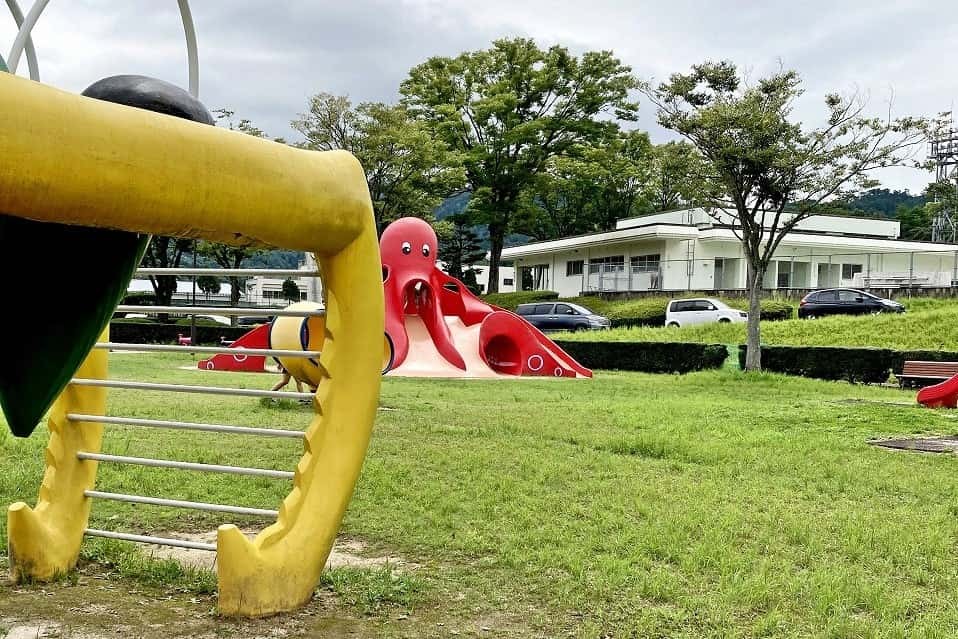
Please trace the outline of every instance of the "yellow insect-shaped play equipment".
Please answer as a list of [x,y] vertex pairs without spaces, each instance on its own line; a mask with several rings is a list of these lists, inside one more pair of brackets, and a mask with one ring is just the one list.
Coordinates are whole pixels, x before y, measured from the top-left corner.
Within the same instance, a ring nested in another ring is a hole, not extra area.
[[[11,574],[15,580],[48,580],[74,569],[84,534],[137,540],[137,536],[88,529],[98,462],[127,463],[253,474],[256,470],[114,456],[100,453],[104,424],[137,422],[105,416],[108,388],[143,388],[202,393],[204,388],[161,386],[107,378],[107,356],[112,345],[105,330],[150,234],[201,239],[236,245],[259,245],[313,252],[323,277],[322,353],[305,351],[317,389],[311,397],[315,413],[302,436],[305,451],[292,473],[292,489],[279,506],[275,522],[251,540],[232,524],[219,526],[216,543],[220,613],[256,617],[296,608],[309,600],[318,582],[361,469],[376,412],[382,370],[383,294],[376,229],[364,174],[358,162],[346,152],[310,152],[197,122],[66,92],[6,73],[0,75],[0,272],[9,277],[24,246],[39,252],[50,275],[68,268],[83,285],[62,302],[70,314],[19,322],[11,357],[0,376],[0,398],[8,424],[17,435],[28,435],[46,412],[50,434],[44,474],[35,507],[19,501],[8,508],[8,534]],[[9,337],[15,321],[5,316],[0,330]],[[141,419],[145,426],[161,427],[168,422]],[[269,396],[270,391],[249,391],[245,394]],[[143,537],[141,542],[175,541]],[[236,432],[254,429],[226,426]]]

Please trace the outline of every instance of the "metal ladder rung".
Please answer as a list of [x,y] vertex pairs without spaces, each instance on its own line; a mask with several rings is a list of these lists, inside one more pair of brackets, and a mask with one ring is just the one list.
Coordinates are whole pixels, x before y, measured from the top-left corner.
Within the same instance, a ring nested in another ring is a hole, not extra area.
[[306,393],[283,391],[273,391],[253,389],[245,389],[156,383],[115,380],[73,378],[70,383],[79,386],[88,386],[134,390],[153,390],[157,391],[255,397],[299,399],[312,400],[315,396],[311,393]]
[[144,543],[216,552],[217,548],[215,544],[211,544],[174,539],[109,531],[88,528],[83,532],[87,536],[99,537]]
[[136,275],[180,275],[184,276],[195,275],[250,277],[256,276],[295,277],[321,277],[321,272],[317,270],[267,269],[235,269],[213,268],[192,268],[180,267],[172,268],[152,267],[136,269]]
[[273,437],[301,439],[306,435],[299,431],[276,429],[198,423],[175,421],[92,415],[69,413],[67,417],[68,421],[123,425],[198,431]]
[[317,358],[321,356],[321,351],[298,351],[278,349],[266,349],[238,347],[189,346],[171,345],[126,343],[98,342],[93,348],[116,351],[134,351],[223,354],[235,356],[295,357],[302,358]]
[[86,497],[103,499],[124,502],[192,509],[213,512],[219,512],[235,514],[260,516],[273,518],[278,517],[278,511],[274,510],[245,507],[210,503],[168,499],[118,493],[114,493],[92,490],[87,490],[83,492]]
[[76,454],[78,459],[111,462],[145,466],[220,473],[268,477],[282,479],[293,479],[294,472],[266,469],[208,464],[123,456],[80,451]]
[[145,305],[118,305],[114,312],[145,314],[152,313],[162,313],[180,315],[212,315],[235,316],[264,317],[302,317],[325,316],[325,310],[319,309],[307,309],[299,310],[232,307],[173,306]]

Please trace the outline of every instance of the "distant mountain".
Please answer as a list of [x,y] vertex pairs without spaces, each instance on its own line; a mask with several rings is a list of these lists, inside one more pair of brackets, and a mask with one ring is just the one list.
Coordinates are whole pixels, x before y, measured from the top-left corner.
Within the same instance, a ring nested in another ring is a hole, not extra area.
[[922,195],[913,195],[907,191],[891,190],[884,188],[877,188],[867,191],[859,196],[841,204],[852,215],[872,216],[894,218],[896,210],[900,205],[909,208],[923,205],[928,200]]
[[[471,192],[464,192],[445,199],[434,211],[434,217],[438,220],[442,220],[452,215],[458,214],[463,212],[467,209],[471,196]],[[528,243],[532,238],[528,236],[519,234],[511,234],[506,237],[504,242],[506,247],[517,246]],[[476,225],[474,229],[480,241],[482,248],[488,251],[490,247],[488,236],[488,230],[486,225]]]
[[466,191],[445,199],[434,211],[435,220],[442,220],[452,215],[458,214],[465,211],[471,198],[471,193]]

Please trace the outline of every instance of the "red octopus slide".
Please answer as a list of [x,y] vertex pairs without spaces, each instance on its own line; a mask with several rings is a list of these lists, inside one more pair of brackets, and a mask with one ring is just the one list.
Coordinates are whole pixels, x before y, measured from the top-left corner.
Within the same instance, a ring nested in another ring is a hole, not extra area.
[[917,395],[917,402],[929,408],[954,408],[958,407],[958,374],[949,379],[935,385],[926,387],[920,390]]
[[578,363],[541,332],[518,315],[486,303],[471,293],[463,283],[449,276],[436,266],[437,238],[429,224],[419,218],[403,218],[386,227],[380,241],[384,281],[387,374],[429,377],[502,377],[515,376],[592,377],[592,372]]
[[269,348],[269,339],[270,327],[268,323],[258,326],[233,342],[230,347],[238,350],[237,354],[218,354],[208,359],[200,360],[197,364],[198,368],[208,370],[258,372],[265,372],[265,356],[250,355],[242,354],[242,348]]

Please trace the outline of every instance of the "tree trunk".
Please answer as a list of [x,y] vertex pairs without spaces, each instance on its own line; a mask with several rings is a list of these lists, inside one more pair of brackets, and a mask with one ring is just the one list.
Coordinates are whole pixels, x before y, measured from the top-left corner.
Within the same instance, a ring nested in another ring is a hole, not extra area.
[[[157,306],[168,306],[172,305],[172,297],[176,290],[177,284],[177,280],[175,276],[154,276],[150,278],[153,287]],[[161,323],[167,323],[169,320],[169,314],[165,313],[161,313],[157,315],[157,320]]]
[[745,371],[761,371],[761,355],[760,320],[761,308],[760,304],[762,284],[764,277],[764,269],[756,270],[748,260],[747,285],[749,297],[749,304],[747,328]]
[[[239,306],[240,293],[241,279],[237,277],[230,277],[229,279],[231,288],[230,299],[230,306],[235,308]],[[238,326],[238,317],[232,314],[230,317],[231,326]]]
[[502,251],[504,242],[505,228],[491,225],[489,225],[490,245],[490,260],[488,278],[487,293],[497,293],[499,282],[499,269]]

